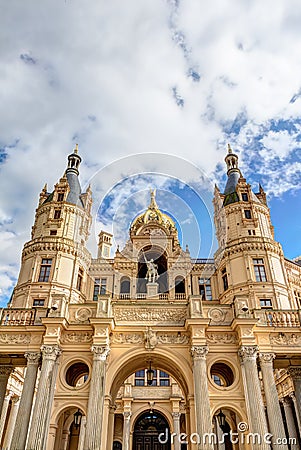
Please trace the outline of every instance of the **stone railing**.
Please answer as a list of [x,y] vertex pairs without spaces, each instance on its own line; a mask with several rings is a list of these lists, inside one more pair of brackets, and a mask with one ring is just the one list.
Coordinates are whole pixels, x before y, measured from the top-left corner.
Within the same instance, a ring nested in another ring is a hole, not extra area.
[[168,300],[169,298],[169,293],[159,293],[159,299],[162,300]]
[[178,300],[185,300],[186,298],[186,294],[184,293],[175,293],[175,299]]
[[254,316],[259,319],[258,325],[262,325],[272,327],[291,327],[293,328],[300,327],[300,312],[297,310],[266,310],[262,309],[260,310],[254,310]]
[[119,299],[124,300],[130,299],[131,298],[131,294],[129,293],[120,293],[119,295]]
[[36,314],[36,309],[20,308],[16,308],[12,309],[8,308],[1,309],[1,313],[0,326],[16,326],[25,325],[27,326],[35,324]]

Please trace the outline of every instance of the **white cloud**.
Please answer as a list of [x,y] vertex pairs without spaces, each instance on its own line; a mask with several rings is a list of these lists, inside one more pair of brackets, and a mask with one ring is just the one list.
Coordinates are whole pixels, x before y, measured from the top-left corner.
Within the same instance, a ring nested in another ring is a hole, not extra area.
[[[118,158],[137,153],[167,153],[185,158],[197,164],[211,176],[224,155],[226,142],[230,137],[238,149],[250,152],[242,160],[258,154],[269,163],[279,156],[288,174],[298,174],[298,163],[295,151],[298,133],[269,129],[271,121],[280,118],[294,122],[300,115],[300,98],[290,101],[301,89],[300,32],[301,6],[298,0],[259,1],[233,0],[230,5],[223,0],[185,0],[105,1],[84,3],[79,0],[55,2],[48,0],[42,2],[10,0],[2,6],[0,86],[1,120],[0,146],[8,155],[6,161],[0,165],[1,212],[11,221],[2,226],[9,255],[5,261],[15,267],[23,241],[29,238],[39,191],[46,181],[52,186],[63,173],[66,157],[77,140],[84,160],[81,171],[82,178],[85,182],[98,170]],[[275,176],[266,163],[266,185],[273,194],[297,188],[294,176],[289,176],[280,191]],[[238,133],[225,133],[225,126],[235,120],[243,111],[246,122]],[[187,76],[192,67],[201,75],[198,82]],[[247,148],[257,135],[263,148]],[[184,107],[178,106],[173,95],[173,88],[184,101]],[[146,170],[150,161],[139,162],[137,169]],[[152,170],[160,170],[154,157]],[[17,244],[9,237],[13,232]]]

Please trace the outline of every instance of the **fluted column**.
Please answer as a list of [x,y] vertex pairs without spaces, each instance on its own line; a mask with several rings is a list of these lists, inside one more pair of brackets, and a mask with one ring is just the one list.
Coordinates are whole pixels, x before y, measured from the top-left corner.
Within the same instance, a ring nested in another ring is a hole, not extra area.
[[19,397],[13,397],[12,400],[11,408],[8,422],[4,440],[3,443],[2,448],[6,450],[10,448],[10,445],[15,425],[19,406]]
[[3,405],[0,421],[0,444],[3,436],[3,434],[4,428],[6,420],[7,413],[10,399],[12,395],[12,392],[9,392],[7,396],[5,398]]
[[174,450],[180,450],[180,445],[181,447],[180,440],[180,419],[181,413],[179,412],[174,412],[172,413],[173,421],[173,427],[174,431],[173,431],[176,435],[174,439]]
[[109,411],[108,425],[107,440],[107,447],[108,449],[112,449],[113,444],[114,426],[115,414],[116,406],[112,406],[111,404]]
[[130,431],[131,417],[132,413],[130,411],[127,411],[123,412],[124,419],[123,430],[123,442],[122,449],[125,450],[130,450]]
[[293,392],[290,394],[289,395],[293,402],[294,406],[294,408],[296,415],[298,425],[299,433],[301,433],[301,421],[298,409],[297,404],[296,398],[294,393]]
[[286,421],[288,433],[288,438],[290,439],[294,439],[296,440],[296,444],[292,444],[291,442],[290,446],[291,450],[300,450],[300,447],[298,443],[298,435],[293,414],[293,411],[292,407],[293,407],[291,399],[289,397],[282,399]]
[[27,367],[20,402],[19,408],[16,420],[16,424],[12,438],[10,450],[21,450],[25,448],[26,441],[31,413],[34,393],[38,368],[40,360],[40,353],[34,352],[29,352],[24,354],[27,359]]
[[[267,410],[270,431],[273,435],[273,440],[280,438],[280,439],[285,437],[285,432],[277,390],[274,377],[273,366],[273,361],[276,355],[272,353],[260,353],[259,357],[265,395]],[[288,446],[284,444],[277,445],[277,449],[282,450],[288,450]]]
[[[193,346],[191,350],[193,361],[194,395],[195,399],[196,426],[196,430],[201,439],[207,434],[212,432],[211,416],[210,407],[208,385],[207,376],[206,357],[208,353],[208,346]],[[208,443],[208,441],[205,443],[203,442],[197,446],[199,450],[213,450],[213,445]]]
[[87,420],[85,438],[84,450],[99,450],[101,446],[101,439],[102,425],[104,402],[104,394],[106,370],[106,360],[110,350],[108,346],[102,346],[94,345],[91,349],[94,355],[93,358],[93,363],[90,387],[87,414]]
[[61,352],[60,348],[55,345],[43,345],[41,349],[42,353],[42,361],[41,372],[34,406],[28,440],[26,448],[28,450],[44,450],[46,446],[51,411],[57,374],[57,360]]
[[12,373],[13,367],[13,366],[8,365],[6,366],[0,366],[0,414],[1,414],[4,401],[6,394],[7,383],[10,375]]
[[[291,377],[293,381],[294,388],[296,401],[297,409],[299,417],[301,418],[301,367],[295,367],[291,366],[288,370],[288,372]],[[301,429],[300,432],[301,434]]]
[[261,393],[261,388],[257,368],[257,364],[256,362],[258,350],[256,346],[242,346],[238,352],[245,370],[245,387],[247,391],[247,397],[249,400],[249,426],[250,432],[259,434],[262,441],[261,443],[256,442],[251,446],[255,450],[268,450],[272,447],[264,442],[264,437],[268,432],[268,431],[263,401]]
[[81,420],[79,436],[78,445],[78,450],[83,450],[84,446],[85,433],[86,427],[86,416],[83,416]]

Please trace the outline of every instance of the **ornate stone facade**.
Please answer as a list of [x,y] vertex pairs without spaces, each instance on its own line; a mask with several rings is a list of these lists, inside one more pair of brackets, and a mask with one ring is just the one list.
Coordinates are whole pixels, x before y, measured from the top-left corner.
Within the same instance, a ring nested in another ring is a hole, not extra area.
[[[213,432],[219,437],[225,432],[248,431],[262,435],[270,432],[277,438],[294,438],[290,448],[300,449],[301,397],[301,337],[300,328],[301,266],[284,258],[281,245],[275,241],[264,190],[254,194],[239,170],[237,157],[229,147],[226,159],[228,181],[222,193],[217,187],[214,193],[215,222],[218,245],[214,260],[192,260],[188,250],[181,249],[176,223],[157,206],[154,190],[147,210],[132,221],[127,244],[110,256],[113,235],[103,231],[99,235],[98,256],[94,259],[86,247],[91,225],[92,189],[82,193],[78,178],[81,159],[76,148],[69,157],[66,171],[51,193],[45,187],[41,193],[30,241],[24,245],[20,275],[9,305],[1,311],[0,332],[0,447],[13,450],[135,450],[157,445],[152,432],[165,429],[179,437],[173,443],[173,450],[216,450],[209,442],[196,444],[197,438]],[[269,443],[251,444],[245,443],[232,449],[271,449]],[[146,267],[151,260],[156,270],[155,276],[150,277]],[[276,448],[289,450],[285,440]],[[159,450],[166,450],[169,445],[162,444]],[[225,424],[219,423],[224,414]]]

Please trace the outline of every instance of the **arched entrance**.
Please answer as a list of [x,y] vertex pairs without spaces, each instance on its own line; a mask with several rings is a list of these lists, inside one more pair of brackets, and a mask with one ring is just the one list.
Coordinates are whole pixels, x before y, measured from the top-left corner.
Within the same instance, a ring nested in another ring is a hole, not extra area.
[[[170,450],[170,432],[169,425],[165,417],[159,412],[155,410],[148,410],[140,415],[137,419],[134,427],[133,446],[133,450]],[[168,441],[165,443],[161,443],[159,439],[159,434],[163,433],[161,440],[163,442]]]

